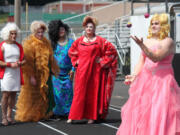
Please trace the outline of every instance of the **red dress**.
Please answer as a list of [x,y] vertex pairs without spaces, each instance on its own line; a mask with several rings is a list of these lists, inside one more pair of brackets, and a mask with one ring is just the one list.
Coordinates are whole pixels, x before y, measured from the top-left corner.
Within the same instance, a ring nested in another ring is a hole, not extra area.
[[113,45],[105,39],[99,36],[96,36],[96,40],[93,42],[87,43],[83,41],[84,36],[82,36],[74,42],[72,46],[69,50],[69,55],[71,59],[73,66],[76,67],[74,94],[73,100],[71,108],[69,115],[69,119],[75,120],[88,119],[96,120],[100,118],[103,119],[106,117],[108,110],[108,106],[110,101],[111,95],[113,89],[115,77],[116,77],[117,61],[117,53]]

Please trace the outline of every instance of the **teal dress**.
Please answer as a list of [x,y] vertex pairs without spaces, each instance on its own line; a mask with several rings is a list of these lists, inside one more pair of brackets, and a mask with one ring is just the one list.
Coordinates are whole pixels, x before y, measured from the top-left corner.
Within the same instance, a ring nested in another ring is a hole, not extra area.
[[59,43],[54,51],[54,56],[57,62],[60,69],[60,73],[59,73],[58,77],[53,76],[52,78],[53,90],[54,96],[55,106],[53,109],[53,113],[56,115],[64,116],[69,114],[70,109],[72,101],[73,95],[73,85],[68,74],[72,69],[74,72],[74,68],[72,65],[71,60],[68,55],[68,51],[71,46],[73,42],[73,40],[71,39],[69,39],[67,44],[65,46],[61,46]]

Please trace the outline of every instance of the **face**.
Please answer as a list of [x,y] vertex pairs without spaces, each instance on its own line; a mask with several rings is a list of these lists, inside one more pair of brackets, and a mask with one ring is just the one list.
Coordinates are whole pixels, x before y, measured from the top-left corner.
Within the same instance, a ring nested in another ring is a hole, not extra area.
[[35,37],[39,39],[39,40],[43,40],[42,39],[44,36],[44,29],[41,28],[37,29],[37,30],[35,34]]
[[59,37],[65,37],[66,33],[65,28],[64,27],[60,27],[59,30]]
[[16,41],[17,35],[17,31],[10,31],[9,37],[9,41],[14,42]]
[[156,35],[157,34],[160,32],[161,26],[159,21],[158,20],[154,20],[153,22],[152,20],[151,26],[152,34]]
[[94,34],[95,32],[95,28],[93,24],[94,23],[88,23],[85,28],[85,32],[87,35],[90,34]]

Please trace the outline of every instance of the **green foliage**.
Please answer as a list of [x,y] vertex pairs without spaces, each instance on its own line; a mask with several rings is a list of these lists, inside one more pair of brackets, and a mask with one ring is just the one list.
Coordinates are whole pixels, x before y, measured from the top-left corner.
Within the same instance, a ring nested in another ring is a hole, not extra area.
[[10,14],[6,13],[4,14],[0,14],[0,23],[6,23],[9,15]]

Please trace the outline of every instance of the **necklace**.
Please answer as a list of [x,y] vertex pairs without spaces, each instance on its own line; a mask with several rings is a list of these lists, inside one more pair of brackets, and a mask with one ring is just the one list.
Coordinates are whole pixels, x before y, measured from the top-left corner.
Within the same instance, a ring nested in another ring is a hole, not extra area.
[[62,46],[65,46],[67,44],[68,40],[66,39],[63,41],[58,41],[58,44]]
[[91,37],[85,36],[85,42],[89,42],[87,43],[95,41],[96,39],[96,37],[95,36]]

